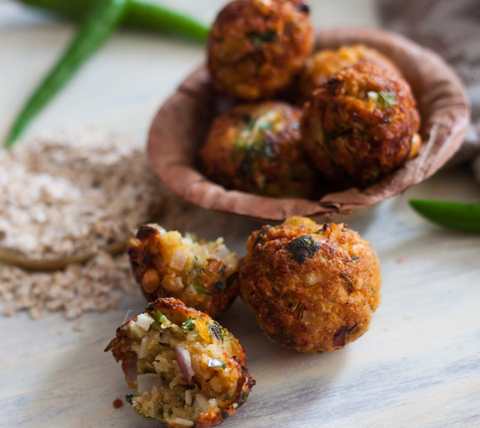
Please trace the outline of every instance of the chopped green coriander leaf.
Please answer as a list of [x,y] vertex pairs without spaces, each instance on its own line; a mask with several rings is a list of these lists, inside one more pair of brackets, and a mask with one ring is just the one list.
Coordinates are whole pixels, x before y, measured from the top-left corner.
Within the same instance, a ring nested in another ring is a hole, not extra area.
[[210,294],[210,292],[198,281],[194,281],[192,284],[193,288],[200,294]]
[[132,394],[129,394],[125,395],[125,398],[126,402],[130,404],[131,406],[133,403],[133,399],[134,395]]
[[255,47],[259,47],[266,43],[274,42],[277,38],[277,33],[273,30],[267,30],[267,31],[259,33],[260,32],[252,32],[247,35]]
[[392,92],[388,92],[382,91],[379,93],[380,101],[384,106],[389,107],[396,105],[396,94]]
[[367,94],[369,99],[379,104],[382,108],[386,108],[395,106],[397,102],[396,98],[396,94],[393,92],[382,91],[378,92],[371,91]]
[[156,310],[151,314],[154,319],[161,324],[162,324],[168,321],[168,319],[164,314],[157,310]]
[[208,360],[208,367],[213,368],[218,368],[225,369],[226,367],[225,363],[223,361],[216,359],[211,358],[211,359]]
[[189,318],[182,323],[182,328],[187,331],[191,331],[195,329],[195,321],[191,318]]

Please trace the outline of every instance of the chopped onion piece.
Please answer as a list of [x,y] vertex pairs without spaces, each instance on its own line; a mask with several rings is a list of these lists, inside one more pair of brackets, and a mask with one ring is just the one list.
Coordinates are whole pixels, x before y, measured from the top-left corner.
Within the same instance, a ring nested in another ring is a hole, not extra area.
[[136,324],[143,329],[143,330],[148,331],[150,327],[154,322],[155,320],[149,315],[145,313],[138,315],[136,320]]
[[138,373],[137,372],[137,359],[135,358],[128,358],[130,359],[125,359],[122,363],[122,368],[124,372],[127,383],[130,387],[132,387],[136,384],[137,380]]
[[184,248],[180,248],[174,252],[170,261],[170,265],[172,268],[180,271],[184,269],[185,266],[190,255],[190,253],[188,249]]
[[176,346],[175,349],[176,355],[176,359],[183,376],[184,380],[185,381],[190,384],[194,375],[195,375],[191,362],[191,358],[190,354],[188,350],[181,346]]
[[162,381],[158,374],[146,373],[148,374],[143,374],[138,376],[137,381],[137,389],[140,394],[145,392],[150,391],[156,386],[162,386]]
[[195,403],[198,408],[203,411],[208,410],[209,406],[209,402],[208,401],[203,395],[199,393],[200,394],[196,394],[195,399]]
[[191,427],[195,424],[191,421],[183,418],[176,417],[176,418],[170,420],[169,423],[173,423],[179,425],[180,425],[188,427]]

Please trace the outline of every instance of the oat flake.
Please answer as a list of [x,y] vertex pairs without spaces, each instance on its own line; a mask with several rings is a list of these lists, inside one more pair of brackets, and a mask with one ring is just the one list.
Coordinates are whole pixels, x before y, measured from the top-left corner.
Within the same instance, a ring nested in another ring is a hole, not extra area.
[[0,265],[0,304],[5,315],[12,315],[21,310],[27,310],[33,318],[39,318],[46,312],[63,312],[66,318],[75,318],[86,312],[107,310],[116,307],[123,295],[136,291],[126,255],[113,257],[106,250],[113,244],[125,242],[140,224],[155,220],[159,209],[159,193],[157,181],[148,170],[143,148],[136,148],[130,143],[103,135],[87,134],[79,136],[63,136],[47,137],[20,145],[12,152],[0,152],[0,249],[12,251],[19,256],[33,260],[60,259],[85,253],[94,253],[94,257],[85,264],[70,264],[64,270],[53,272],[28,272],[13,266]]

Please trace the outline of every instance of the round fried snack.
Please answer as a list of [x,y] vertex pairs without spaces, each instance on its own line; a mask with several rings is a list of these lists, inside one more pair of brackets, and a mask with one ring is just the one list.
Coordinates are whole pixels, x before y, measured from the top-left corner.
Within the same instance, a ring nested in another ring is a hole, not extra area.
[[367,331],[373,313],[379,304],[381,282],[379,260],[370,245],[355,232],[340,224],[326,224],[320,225],[309,219],[301,217],[292,217],[279,226],[265,226],[250,235],[247,245],[247,255],[240,265],[239,280],[242,298],[253,308],[259,325],[270,338],[285,346],[300,352],[334,351],[357,339]]
[[308,197],[312,195],[315,183],[315,173],[307,162],[301,142],[300,127],[301,110],[281,102],[266,102],[258,104],[238,106],[217,118],[212,125],[207,141],[200,154],[206,174],[215,181],[228,188],[275,197],[287,196]]
[[384,69],[369,63],[361,62],[353,66],[343,69],[316,90],[306,106],[302,121],[303,141],[306,150],[320,173],[331,182],[344,186],[366,186],[403,165],[413,152],[412,145],[417,138],[420,120],[415,101],[408,83],[400,77],[387,74]]
[[177,231],[167,231],[154,223],[140,227],[135,238],[130,240],[128,251],[133,272],[146,298],[151,302],[159,297],[175,297],[180,299],[190,306],[208,313],[211,317],[216,317],[229,307],[238,294],[238,287],[233,279],[237,269],[238,261],[236,254],[228,250],[222,238],[209,242],[198,240],[192,235],[183,236]]
[[246,366],[246,356],[243,348],[237,339],[227,330],[204,313],[187,307],[179,300],[172,298],[162,298],[149,305],[145,312],[128,321],[117,329],[116,336],[107,347],[105,351],[111,351],[116,360],[121,362],[127,383],[136,392],[127,396],[127,400],[140,415],[162,421],[168,428],[192,427],[205,428],[220,424],[224,419],[235,414],[237,410],[246,400],[255,382],[248,372]]
[[302,72],[300,78],[299,86],[301,95],[304,99],[308,99],[318,87],[322,85],[334,75],[344,68],[354,65],[361,61],[372,63],[380,67],[384,68],[387,73],[396,76],[402,76],[397,67],[386,57],[375,49],[369,48],[363,45],[353,45],[351,46],[344,46],[336,50],[322,50],[315,53],[308,59]]
[[218,89],[239,98],[250,100],[269,97],[288,86],[297,72],[301,70],[305,61],[312,51],[314,42],[314,31],[309,16],[309,8],[304,1],[296,0],[236,0],[227,4],[217,17],[210,33],[208,48],[208,67],[213,80]]

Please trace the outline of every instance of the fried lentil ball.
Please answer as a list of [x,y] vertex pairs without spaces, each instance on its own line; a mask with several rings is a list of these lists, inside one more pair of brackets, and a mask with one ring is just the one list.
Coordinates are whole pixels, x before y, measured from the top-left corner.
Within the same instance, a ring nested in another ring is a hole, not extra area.
[[309,8],[304,1],[296,0],[235,0],[225,6],[216,19],[211,30],[208,45],[208,67],[213,80],[217,88],[238,98],[250,100],[269,97],[288,86],[297,72],[299,72],[313,49],[314,37],[314,30],[309,18]]
[[177,231],[167,231],[154,223],[140,227],[135,238],[130,241],[128,251],[133,272],[147,300],[152,301],[160,297],[175,297],[180,299],[188,305],[205,312],[212,316],[216,317],[228,308],[238,294],[238,288],[234,279],[237,270],[238,260],[237,256],[226,247],[222,238],[209,242],[198,240],[193,236],[188,234],[183,236]]
[[418,138],[420,120],[415,101],[408,83],[400,77],[386,74],[384,69],[369,63],[361,62],[339,72],[317,89],[305,107],[302,123],[303,143],[318,171],[329,181],[343,185],[366,186],[403,165],[413,152],[412,146]]
[[286,196],[308,197],[313,193],[315,185],[315,173],[307,162],[301,142],[300,125],[301,110],[284,103],[280,102],[265,102],[258,104],[240,105],[221,115],[215,119],[200,155],[206,174],[215,181],[229,188],[275,197]]
[[187,307],[179,300],[172,298],[161,298],[148,306],[145,312],[128,321],[117,329],[116,336],[107,347],[105,351],[111,351],[117,361],[121,362],[128,385],[136,391],[132,394],[127,396],[127,400],[140,415],[164,422],[168,428],[192,427],[205,428],[219,424],[227,417],[236,413],[237,408],[245,402],[255,382],[248,372],[246,366],[246,355],[239,341],[228,331],[206,314]]
[[363,45],[353,45],[351,46],[344,46],[334,50],[322,50],[317,52],[308,59],[301,74],[299,86],[302,95],[306,100],[311,96],[314,91],[342,69],[356,64],[361,61],[372,63],[380,67],[384,68],[386,72],[396,76],[402,76],[397,67],[386,57],[375,49],[369,48]]
[[247,245],[247,254],[240,267],[239,278],[242,298],[253,308],[259,325],[270,338],[285,346],[301,352],[334,351],[357,339],[367,331],[373,313],[379,305],[381,280],[379,260],[368,242],[342,224],[326,224],[320,225],[309,219],[300,217],[291,217],[279,226],[265,226],[250,235]]

